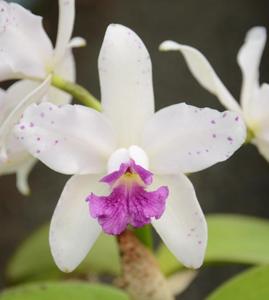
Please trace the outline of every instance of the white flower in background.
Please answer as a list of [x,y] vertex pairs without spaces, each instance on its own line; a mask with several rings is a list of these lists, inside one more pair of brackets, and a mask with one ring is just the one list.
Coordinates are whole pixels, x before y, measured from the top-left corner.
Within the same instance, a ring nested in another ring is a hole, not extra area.
[[[14,124],[15,120],[19,120],[21,116],[21,112],[31,103],[40,102],[40,99],[45,100],[49,89],[50,79],[49,77],[44,83],[37,88],[34,88],[32,93],[29,93],[28,86],[22,85],[20,81],[14,84],[6,91],[1,90],[0,99],[0,124],[2,124],[0,131],[0,141],[2,145],[0,157],[0,174],[6,174],[17,173],[17,187],[22,194],[29,194],[28,175],[37,160],[32,156],[26,150],[20,140],[13,133]],[[29,90],[32,86],[32,84],[29,80]],[[18,105],[18,99],[22,99],[21,100]]]
[[67,183],[60,198],[52,219],[50,231],[50,245],[55,262],[62,271],[70,272],[82,261],[103,229],[108,234],[120,234],[130,224],[136,228],[151,222],[160,236],[174,255],[188,267],[198,268],[202,264],[207,242],[207,228],[205,218],[200,207],[192,184],[184,174],[202,170],[218,162],[226,160],[238,149],[245,139],[246,129],[238,114],[233,112],[222,113],[212,109],[200,109],[183,103],[170,106],[154,113],[154,100],[150,57],[142,41],[132,30],[120,25],[110,25],[107,30],[99,57],[99,69],[103,111],[100,113],[87,107],[76,105],[64,105],[60,107],[49,103],[36,104],[29,106],[16,128],[16,134],[31,154],[53,169],[61,173],[74,175]]
[[[75,66],[72,51],[72,47],[85,45],[84,39],[79,38],[71,39],[73,29],[75,13],[75,6],[74,0],[59,0],[59,21],[56,45],[54,50],[50,40],[42,25],[42,18],[33,14],[18,4],[0,1],[0,81],[11,79],[24,79],[15,83],[6,91],[1,91],[0,107],[1,105],[0,118],[0,174],[4,174],[17,173],[17,187],[24,194],[29,193],[29,187],[27,181],[28,174],[34,164],[35,159],[26,152],[20,142],[16,140],[13,135],[13,127],[22,113],[27,103],[33,102],[30,96],[32,91],[36,89],[38,94],[39,89],[44,90],[40,85],[40,81],[44,81],[52,73],[59,75],[66,80],[75,81]],[[68,103],[72,100],[70,96],[52,87],[49,90],[47,86],[47,95],[46,99],[58,104]]]
[[80,38],[71,39],[74,25],[75,11],[75,0],[59,0],[59,20],[56,44],[55,49],[42,25],[42,18],[31,13],[30,11],[15,3],[8,3],[2,0],[0,4],[0,81],[11,79],[20,79],[24,78],[29,79],[43,80],[52,72],[62,75],[66,79],[73,80],[75,71],[73,63],[73,57],[71,54],[71,48],[75,46],[81,46],[86,42]]
[[245,41],[238,54],[237,61],[241,69],[243,78],[240,101],[241,108],[238,103],[226,88],[217,75],[203,54],[194,48],[171,41],[165,41],[160,45],[160,49],[164,51],[177,50],[181,51],[192,73],[201,85],[209,91],[217,96],[220,102],[229,109],[237,112],[243,117],[249,129],[251,137],[251,142],[256,145],[262,155],[269,161],[269,85],[265,83],[259,85],[259,67],[266,40],[266,29],[263,27],[254,27],[248,31]]

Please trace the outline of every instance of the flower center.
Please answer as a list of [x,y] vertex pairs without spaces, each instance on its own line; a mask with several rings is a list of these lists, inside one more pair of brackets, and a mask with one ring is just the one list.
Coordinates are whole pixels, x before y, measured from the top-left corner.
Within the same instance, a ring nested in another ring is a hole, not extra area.
[[141,227],[151,222],[151,218],[160,218],[164,212],[166,200],[168,196],[168,188],[163,186],[154,191],[146,191],[147,187],[151,185],[153,180],[153,174],[142,166],[136,163],[134,159],[129,157],[125,156],[118,169],[113,171],[101,179],[101,181],[109,185],[111,189],[110,195],[106,196],[98,196],[92,193],[87,198],[89,205],[91,216],[97,219],[105,232],[109,234],[117,235],[124,231],[129,224],[135,227]]

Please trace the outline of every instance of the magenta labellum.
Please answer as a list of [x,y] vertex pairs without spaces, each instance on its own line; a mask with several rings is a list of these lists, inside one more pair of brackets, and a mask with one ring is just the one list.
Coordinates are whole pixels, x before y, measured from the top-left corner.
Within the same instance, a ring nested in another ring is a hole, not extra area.
[[153,174],[135,163],[135,161],[131,159],[128,163],[121,163],[119,170],[113,172],[101,179],[101,182],[109,184],[112,190],[111,194],[107,196],[98,196],[92,193],[87,198],[89,205],[90,213],[93,218],[97,218],[104,231],[109,234],[117,235],[123,232],[129,224],[135,227],[141,227],[151,222],[151,218],[160,218],[165,210],[165,203],[169,193],[167,187],[162,186],[155,191],[146,191],[147,186],[151,184],[153,180]]

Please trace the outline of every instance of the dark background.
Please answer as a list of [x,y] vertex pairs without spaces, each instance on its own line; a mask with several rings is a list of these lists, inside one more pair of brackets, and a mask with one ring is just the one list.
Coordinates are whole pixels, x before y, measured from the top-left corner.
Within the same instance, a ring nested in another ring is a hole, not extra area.
[[[148,48],[152,58],[154,82],[157,109],[175,103],[183,101],[200,107],[207,106],[223,110],[216,98],[201,88],[189,72],[182,56],[177,53],[158,53],[158,44],[164,40],[171,39],[196,47],[206,55],[221,78],[234,95],[238,98],[241,84],[241,74],[236,62],[237,51],[243,42],[246,31],[254,25],[262,25],[269,28],[269,0],[263,0],[196,0],[78,0],[75,33],[87,39],[88,44],[87,48],[75,50],[78,82],[86,87],[99,98],[100,93],[98,81],[97,62],[98,54],[106,28],[111,23],[121,23],[131,28],[138,33]],[[191,175],[191,179],[195,186],[198,197],[205,213],[224,212],[245,214],[269,218],[269,164],[261,157],[253,146],[249,145],[241,148],[229,161],[219,164],[199,173]],[[19,243],[40,225],[49,220],[67,177],[53,172],[39,162],[29,177],[32,190],[31,197],[22,197],[15,188],[15,176],[5,176],[0,178],[0,286],[4,286],[4,267],[8,258]],[[241,267],[228,266],[204,268],[191,287],[179,298],[183,300],[201,299],[225,279],[238,271]],[[57,0],[36,0],[34,1],[21,1],[36,13],[44,16],[45,26],[50,36],[55,39],[57,27]],[[261,72],[261,82],[269,82],[269,46],[267,45],[262,61]]]

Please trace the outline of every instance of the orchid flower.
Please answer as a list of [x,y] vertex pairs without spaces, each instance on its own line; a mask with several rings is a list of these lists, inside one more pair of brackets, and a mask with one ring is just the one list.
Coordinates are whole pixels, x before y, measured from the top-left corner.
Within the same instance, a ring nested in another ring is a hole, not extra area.
[[99,70],[101,86],[102,112],[78,105],[64,105],[60,107],[49,103],[34,104],[27,108],[20,122],[16,127],[16,134],[30,153],[55,171],[66,174],[74,174],[64,187],[51,222],[50,233],[50,246],[56,264],[62,271],[69,272],[75,269],[87,254],[102,230],[108,234],[118,235],[124,231],[128,225],[139,227],[151,223],[173,254],[188,267],[198,268],[202,264],[207,242],[207,227],[205,218],[197,200],[194,187],[184,173],[200,171],[218,162],[226,160],[238,149],[245,139],[246,129],[237,113],[227,111],[223,113],[208,108],[202,109],[187,105],[183,103],[170,106],[154,113],[154,101],[151,62],[148,52],[140,38],[131,30],[121,25],[110,25],[106,32],[99,57]]
[[[29,105],[33,103],[46,100],[49,89],[50,77],[39,86],[34,87],[32,82],[28,81],[23,82],[19,81],[10,86],[10,87],[7,91],[1,90],[0,97],[0,124],[2,124],[0,128],[0,142],[1,146],[0,161],[0,174],[9,174],[16,173],[17,177],[17,189],[23,194],[29,194],[30,190],[28,182],[28,175],[37,160],[32,156],[29,153],[24,147],[19,139],[14,134],[13,130],[16,120],[20,119],[22,111]],[[32,86],[34,92],[28,93]],[[22,100],[18,103],[19,98]]]
[[[15,79],[22,79],[14,84],[6,91],[2,91],[0,102],[1,107],[0,118],[0,147],[1,151],[0,160],[0,174],[4,174],[17,173],[17,188],[24,194],[29,194],[28,175],[36,160],[23,148],[19,141],[14,142],[13,130],[14,124],[23,112],[22,108],[26,108],[25,104],[32,102],[32,92],[36,90],[37,95],[40,89],[40,83],[37,81],[44,81],[52,72],[72,82],[75,80],[75,66],[72,51],[72,47],[82,46],[85,43],[83,39],[77,38],[70,40],[73,29],[75,13],[74,0],[59,0],[59,22],[57,38],[55,50],[42,26],[42,18],[33,14],[18,4],[0,1],[0,80]],[[46,99],[58,104],[68,103],[72,100],[70,96],[52,87],[47,90],[47,97]]]
[[54,73],[61,75],[68,80],[74,80],[75,72],[73,57],[71,51],[72,47],[78,47],[84,45],[85,41],[81,38],[75,38],[71,40],[71,36],[73,31],[75,14],[75,0],[59,0],[59,20],[56,44],[54,49],[52,44],[42,25],[42,18],[33,14],[29,11],[18,4],[14,3],[8,3],[2,0],[0,2],[0,70],[0,81],[11,79],[25,79],[44,80],[49,74]]
[[260,153],[269,161],[269,84],[264,83],[260,86],[259,81],[259,67],[266,40],[266,29],[263,27],[254,27],[248,31],[243,45],[238,53],[237,60],[242,72],[243,80],[240,101],[241,107],[221,81],[203,54],[194,48],[171,41],[165,41],[160,45],[160,49],[164,51],[176,50],[181,51],[193,75],[203,87],[218,97],[219,100],[225,107],[238,113],[242,116],[249,130],[249,138],[252,143],[257,146]]

